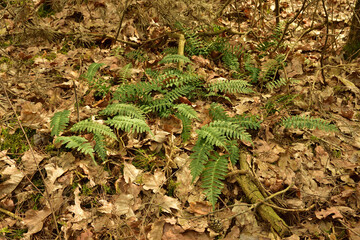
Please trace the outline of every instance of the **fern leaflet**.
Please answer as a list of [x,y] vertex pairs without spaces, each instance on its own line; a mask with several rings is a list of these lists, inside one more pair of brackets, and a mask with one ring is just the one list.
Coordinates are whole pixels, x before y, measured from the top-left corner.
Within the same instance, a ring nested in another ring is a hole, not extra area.
[[95,145],[94,148],[95,151],[98,155],[103,161],[105,160],[107,156],[107,152],[105,148],[104,139],[104,137],[102,135],[98,134],[94,134]]
[[59,143],[63,144],[61,145],[66,144],[65,148],[77,149],[77,151],[78,151],[85,154],[89,154],[93,160],[95,160],[94,155],[94,150],[91,145],[85,138],[78,136],[61,136],[56,138],[55,143],[61,142]]
[[289,128],[293,127],[301,129],[306,128],[311,129],[315,129],[315,128],[326,131],[337,131],[337,127],[335,125],[331,124],[324,120],[320,118],[317,118],[307,117],[296,115],[298,116],[292,116],[287,118],[282,121],[281,125],[282,125],[287,128]]
[[214,209],[218,197],[221,193],[221,191],[224,185],[223,180],[224,180],[227,173],[227,162],[228,162],[225,156],[220,156],[216,153],[216,157],[211,157],[211,159],[207,164],[206,163],[205,170],[202,175],[202,182],[203,182],[202,186],[205,190],[205,194],[210,202],[213,206]]
[[212,91],[218,91],[230,93],[251,93],[254,91],[248,87],[252,85],[247,82],[243,80],[230,80],[232,81],[226,80],[223,80],[210,84],[209,89]]
[[89,67],[86,75],[85,76],[85,77],[91,84],[93,81],[93,79],[96,73],[101,66],[106,65],[103,63],[92,63]]
[[159,64],[168,63],[177,63],[181,61],[181,62],[186,63],[191,63],[190,59],[187,57],[182,55],[176,54],[172,54],[174,55],[166,55],[159,63]]
[[85,131],[96,134],[100,134],[104,136],[107,136],[111,138],[116,139],[116,136],[111,129],[111,128],[105,125],[93,121],[89,119],[78,122],[74,125],[73,126],[70,130],[75,132],[78,131]]
[[189,119],[198,119],[197,114],[197,113],[190,105],[184,104],[179,104],[174,106],[174,108],[182,115]]
[[143,110],[132,104],[120,103],[116,103],[114,104],[108,105],[104,110],[100,111],[100,114],[105,115],[111,115],[109,116],[115,115],[119,115],[128,116],[134,118],[142,119],[145,120],[145,114]]
[[59,136],[60,132],[64,131],[67,126],[69,122],[69,116],[70,112],[69,110],[65,110],[60,112],[55,113],[51,119],[50,125],[51,129],[51,136]]
[[106,121],[108,124],[116,128],[116,129],[120,129],[126,132],[130,132],[135,131],[139,133],[147,132],[151,133],[151,131],[149,127],[144,120],[140,119],[133,118],[126,116],[116,116],[112,119],[110,119]]
[[196,178],[197,177],[201,175],[205,168],[205,164],[206,164],[211,153],[214,147],[211,145],[207,144],[207,142],[203,139],[199,139],[196,143],[192,150],[193,150],[193,152],[190,157],[192,160],[190,164],[191,174],[193,176],[192,181],[193,183]]

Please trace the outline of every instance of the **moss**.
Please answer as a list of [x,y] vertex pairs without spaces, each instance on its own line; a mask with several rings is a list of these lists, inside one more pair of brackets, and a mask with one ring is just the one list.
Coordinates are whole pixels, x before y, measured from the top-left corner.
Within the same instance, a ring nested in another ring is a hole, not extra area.
[[[29,147],[26,141],[26,139],[21,129],[19,128],[13,133],[11,133],[9,129],[0,128],[0,151],[4,150],[8,150],[9,156],[12,158],[18,158],[18,157],[29,149]],[[36,131],[32,129],[28,128],[24,128],[25,131],[29,139],[33,139],[32,138]]]

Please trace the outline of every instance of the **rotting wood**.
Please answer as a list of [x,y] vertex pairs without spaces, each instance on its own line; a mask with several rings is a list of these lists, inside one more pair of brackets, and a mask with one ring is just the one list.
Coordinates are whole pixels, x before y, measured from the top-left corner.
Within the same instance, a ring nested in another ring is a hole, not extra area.
[[[279,235],[281,237],[290,235],[291,232],[288,225],[285,222],[274,210],[273,208],[267,205],[263,204],[259,204],[259,205],[256,209],[259,214],[263,220],[267,221],[271,226]],[[265,197],[261,193],[257,187],[253,182],[249,176],[245,175],[241,175],[236,177],[236,179],[246,196],[248,200],[252,203],[256,204],[265,200]],[[241,170],[249,171],[250,173],[250,168],[246,160],[246,153],[241,152],[240,157],[240,166]]]

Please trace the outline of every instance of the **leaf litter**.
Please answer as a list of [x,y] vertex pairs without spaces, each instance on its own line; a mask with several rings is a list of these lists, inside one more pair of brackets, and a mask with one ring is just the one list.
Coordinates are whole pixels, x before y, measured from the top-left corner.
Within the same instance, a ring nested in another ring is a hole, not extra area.
[[[51,215],[55,214],[62,238],[67,239],[259,239],[278,239],[266,223],[260,220],[230,175],[227,179],[215,212],[202,192],[200,180],[192,181],[189,155],[197,136],[193,131],[187,144],[181,141],[182,124],[177,117],[155,118],[148,121],[154,136],[142,137],[132,133],[122,136],[123,142],[110,145],[111,157],[105,162],[95,165],[91,159],[73,152],[58,152],[47,140],[35,142],[35,160],[29,150],[17,156],[5,149],[0,150],[0,179],[1,237],[12,239],[18,235],[25,239],[56,239],[57,235]],[[328,78],[323,83],[319,69],[324,28],[320,28],[298,42],[289,37],[284,41],[295,48],[288,56],[287,77],[298,81],[288,94],[300,94],[288,105],[281,106],[273,99],[275,93],[231,97],[231,104],[225,99],[218,100],[227,106],[228,114],[257,114],[263,117],[261,130],[253,138],[254,146],[248,145],[252,156],[248,161],[263,189],[272,195],[294,184],[291,190],[276,200],[280,213],[292,227],[292,234],[288,239],[313,238],[358,239],[360,234],[358,209],[360,205],[359,162],[360,157],[359,100],[358,63],[345,65],[337,56],[342,49],[333,47],[332,56],[328,56]],[[102,32],[115,34],[116,24],[114,18],[124,5],[106,1],[77,4],[75,11],[69,2],[51,17],[41,18],[41,27],[46,36],[38,35],[22,45],[4,47],[4,57],[0,65],[2,79],[24,127],[32,129],[44,140],[50,133],[50,119],[55,112],[67,109],[73,113],[70,119],[71,124],[94,115],[109,102],[104,98],[99,100],[81,76],[92,62],[104,63],[108,66],[100,70],[102,75],[116,77],[118,71],[130,61],[122,56],[132,52],[126,42],[141,43],[153,36],[160,36],[168,30],[159,26],[163,10],[160,1],[155,1],[154,8],[149,8],[144,0],[127,9],[127,17],[120,32],[120,44]],[[297,130],[280,128],[275,123],[287,115],[285,110],[328,117],[339,127],[340,133],[329,133],[317,130]],[[196,72],[210,82],[217,78],[225,79],[231,75],[217,59],[208,59],[201,55],[191,57]],[[240,7],[246,20],[241,23],[240,30],[250,29],[260,36],[267,37],[269,28],[263,28],[251,21],[258,14],[244,3],[239,6],[228,5],[224,17],[219,20],[225,27],[233,24],[230,17],[233,7]],[[18,128],[14,114],[4,92],[0,92],[0,130]],[[154,48],[146,48],[148,60],[137,59],[129,80],[134,81],[144,75],[144,70],[160,60],[160,52]],[[210,123],[209,111],[211,98],[191,102],[187,99],[179,100],[193,106],[201,120],[192,124],[197,127]],[[218,3],[185,5],[180,2],[178,6],[168,4],[168,8],[178,12],[174,19],[190,17],[180,13],[185,9],[196,15],[199,11],[198,6],[208,9],[218,9]],[[334,35],[338,36],[337,44],[342,46],[346,35],[342,34],[344,23],[350,19],[344,12],[334,10]],[[19,13],[16,18],[9,16],[4,19],[10,32],[17,35],[22,26],[18,19],[28,17]],[[282,19],[293,17],[292,7],[299,9],[302,2],[283,2]],[[242,37],[234,37],[236,43],[255,50],[256,40],[246,35]],[[310,27],[312,21],[322,23],[317,17],[313,20],[307,11],[301,18],[302,23],[297,26],[299,31]],[[266,57],[256,63],[263,67],[269,66],[272,60]],[[194,23],[210,21],[205,12]],[[146,28],[142,24],[140,16],[152,23]],[[344,7],[350,12],[346,3],[332,2],[331,4]],[[61,38],[71,32],[75,33],[72,40]],[[45,174],[44,183],[39,176],[39,170]],[[84,101],[77,111],[76,101]],[[104,46],[109,40],[112,45],[111,49]],[[138,149],[145,150],[142,154],[135,154]],[[272,24],[272,20],[266,19],[264,24]],[[117,50],[126,51],[120,54],[114,54]],[[6,140],[0,135],[0,144]],[[18,11],[20,7],[8,5]],[[45,199],[51,200],[51,207]],[[218,232],[215,226],[222,226]],[[46,33],[45,29],[54,29]],[[76,85],[76,96],[73,89]]]

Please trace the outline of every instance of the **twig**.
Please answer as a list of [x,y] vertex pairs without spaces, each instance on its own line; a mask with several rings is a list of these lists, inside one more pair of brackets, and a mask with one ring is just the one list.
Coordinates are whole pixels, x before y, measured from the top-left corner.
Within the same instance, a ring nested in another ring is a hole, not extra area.
[[125,15],[125,13],[128,7],[128,0],[125,1],[125,6],[120,20],[117,31],[115,38],[115,40],[117,40],[121,29],[122,27],[123,20]]
[[22,221],[23,221],[23,219],[15,214],[9,211],[2,208],[0,208],[0,212],[1,212],[17,220]]
[[324,45],[321,52],[320,65],[321,63],[321,74],[323,79],[323,83],[325,83],[325,75],[323,65],[324,67],[324,59],[325,51],[327,47],[328,37],[329,30],[329,26],[328,15],[326,7],[325,2],[326,1],[322,0],[322,3],[325,15],[326,33]]

